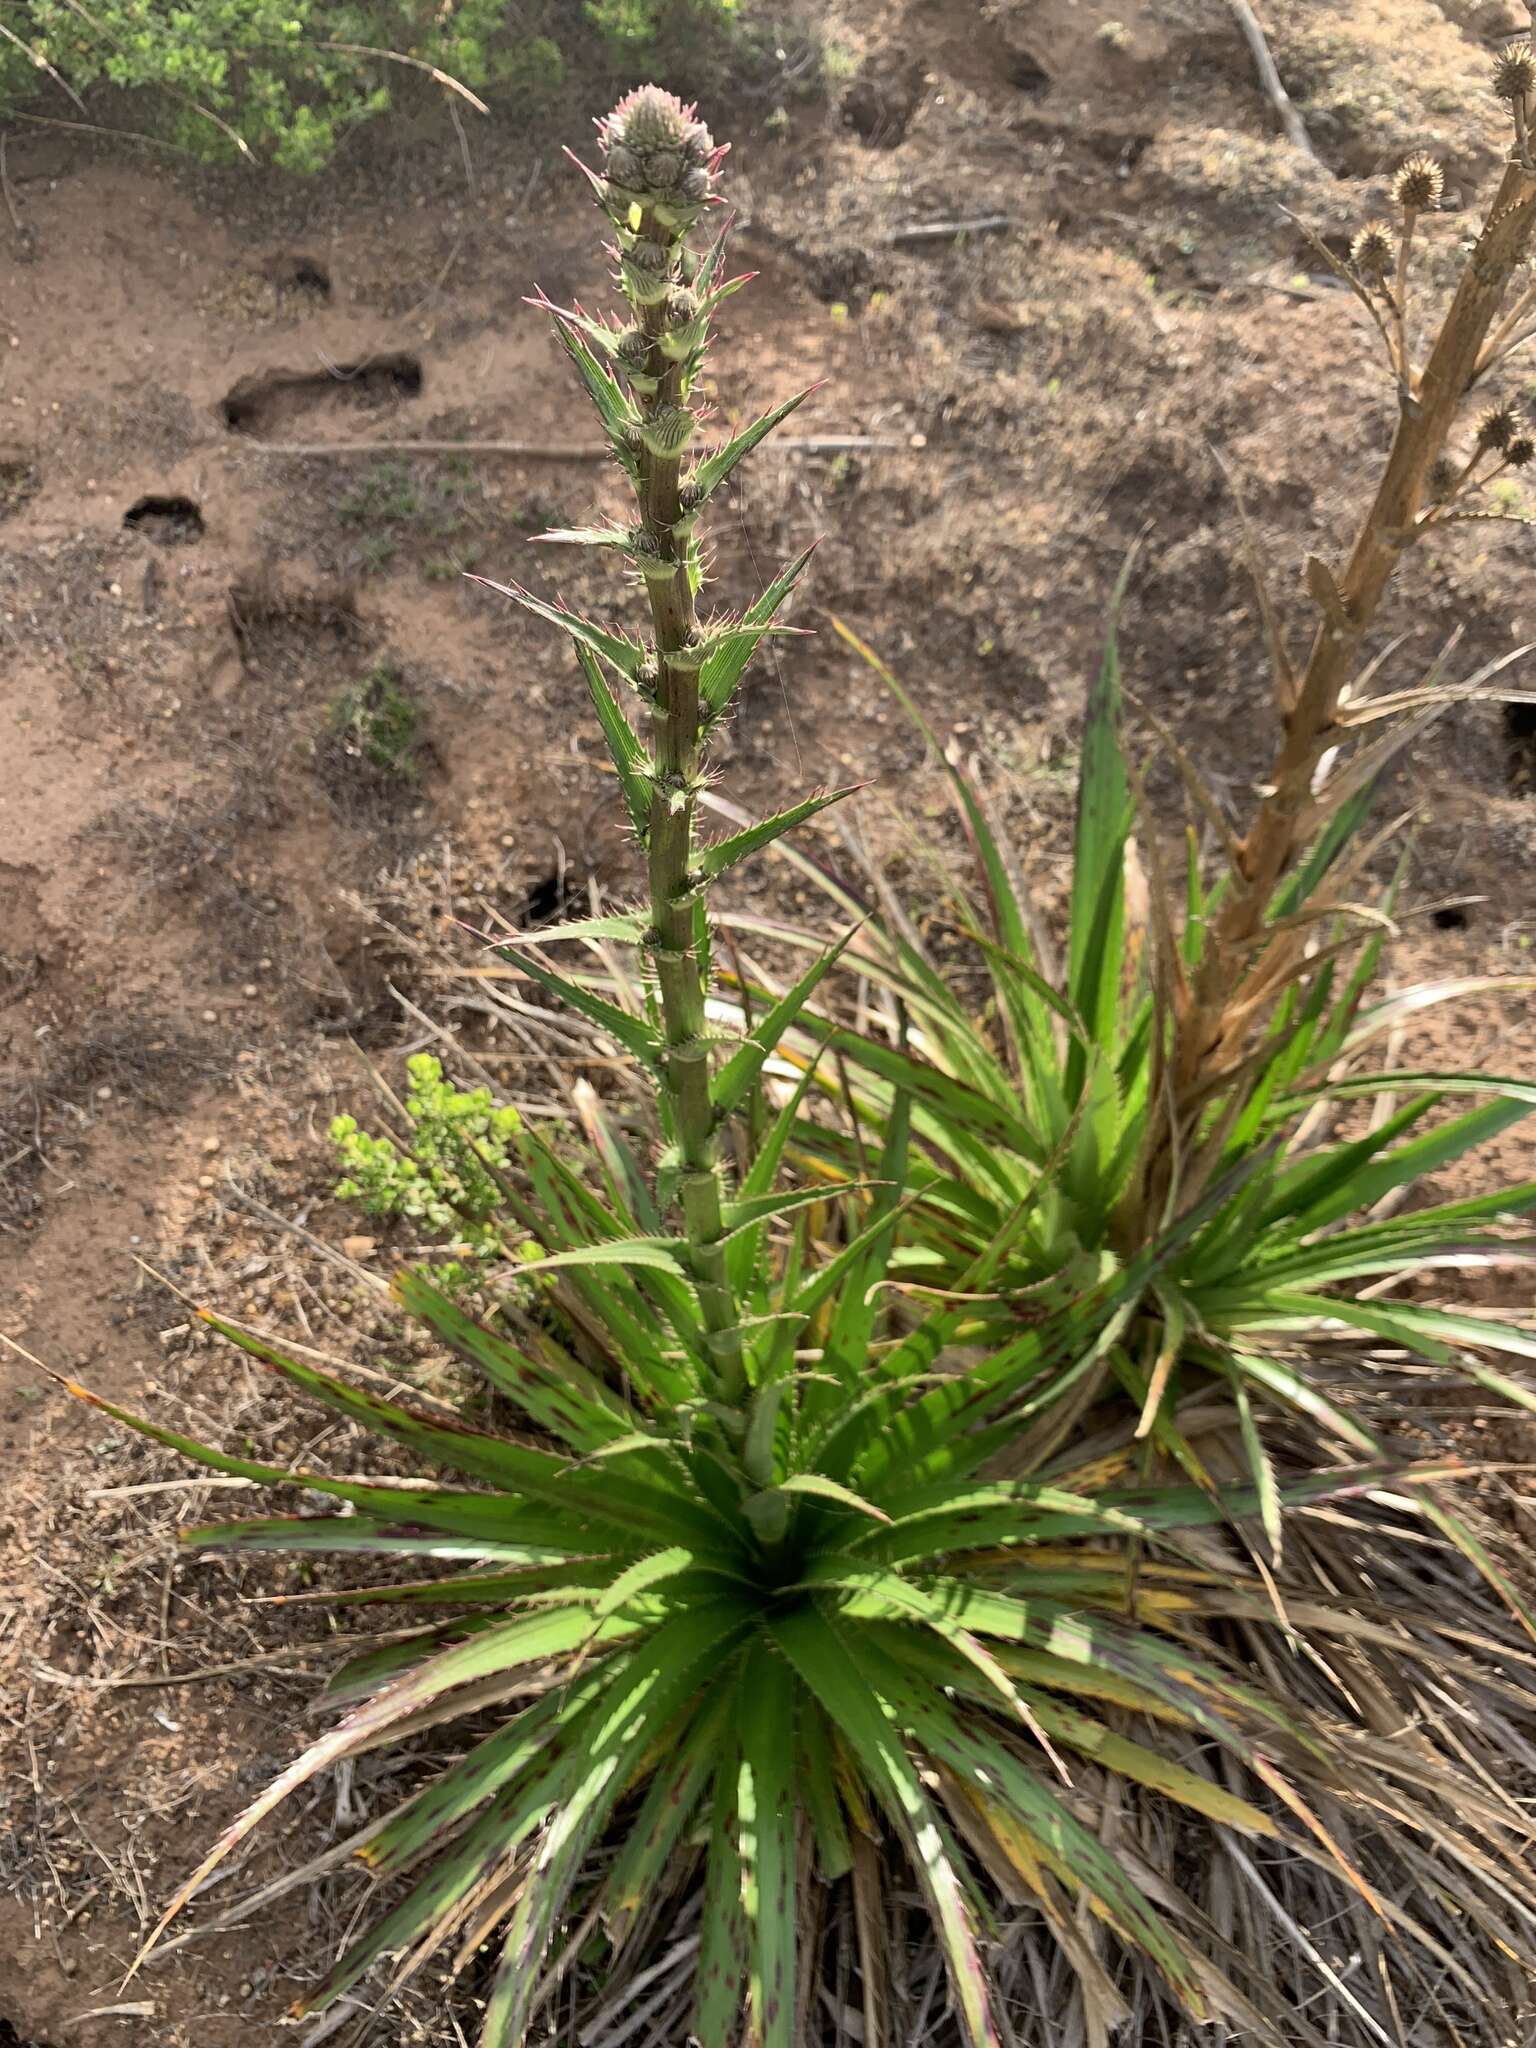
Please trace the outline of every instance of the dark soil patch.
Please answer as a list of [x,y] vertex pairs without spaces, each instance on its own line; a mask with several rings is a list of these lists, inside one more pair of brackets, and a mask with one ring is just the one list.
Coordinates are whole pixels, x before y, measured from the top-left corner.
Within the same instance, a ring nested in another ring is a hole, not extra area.
[[1509,703],[1504,706],[1503,714],[1509,786],[1514,793],[1526,796],[1536,796],[1536,704]]
[[588,908],[588,898],[584,882],[562,861],[537,878],[528,886],[518,923],[525,928],[534,928],[563,918],[582,914]]
[[332,280],[328,268],[311,254],[297,252],[282,252],[270,258],[263,267],[263,273],[280,291],[292,293],[316,302],[326,302],[332,298]]
[[0,445],[0,519],[6,518],[19,510],[40,488],[41,478],[39,470],[29,454],[17,448]]
[[840,103],[843,122],[868,148],[894,149],[904,140],[924,94],[925,76],[922,64],[911,64],[898,69],[863,75],[850,86]]
[[275,666],[292,653],[311,656],[320,637],[335,647],[356,645],[364,635],[353,594],[344,587],[285,590],[271,584],[236,584],[228,591],[228,612],[244,669],[253,670]]
[[1046,69],[1027,50],[1019,50],[1012,55],[1005,70],[1008,82],[1018,91],[1028,96],[1039,97],[1051,91],[1052,79]]
[[123,526],[163,546],[186,545],[203,538],[205,526],[200,507],[192,498],[182,495],[148,494],[138,499],[124,514]]
[[386,352],[356,363],[340,363],[319,372],[281,370],[250,375],[239,380],[223,398],[220,409],[225,425],[232,431],[263,439],[311,411],[338,406],[374,408],[420,396],[424,380],[420,358],[407,352]]

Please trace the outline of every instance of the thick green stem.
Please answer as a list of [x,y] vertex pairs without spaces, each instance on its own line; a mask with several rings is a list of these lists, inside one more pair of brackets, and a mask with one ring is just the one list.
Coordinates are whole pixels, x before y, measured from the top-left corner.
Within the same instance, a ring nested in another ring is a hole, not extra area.
[[[697,647],[698,624],[680,496],[682,455],[658,454],[643,442],[639,458],[641,517],[647,548],[642,558],[655,640],[654,746],[656,773],[649,816],[648,857],[653,950],[666,1046],[663,1073],[681,1157],[679,1198],[693,1272],[727,1400],[738,1398],[745,1384],[738,1308],[725,1271],[722,1179],[706,1025],[705,911],[693,884],[694,831],[701,772],[702,728]],[[669,321],[664,300],[639,307],[641,327],[651,342],[645,375],[656,387],[640,404],[647,420],[673,416],[684,403],[684,365],[668,356],[660,345]]]

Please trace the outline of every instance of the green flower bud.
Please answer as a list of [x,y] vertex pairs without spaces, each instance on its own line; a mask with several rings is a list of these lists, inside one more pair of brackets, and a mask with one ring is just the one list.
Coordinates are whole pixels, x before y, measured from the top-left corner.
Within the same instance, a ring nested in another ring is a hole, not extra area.
[[683,147],[693,123],[691,113],[676,96],[653,84],[635,89],[621,100],[600,127],[605,146],[623,145],[638,150]]
[[682,454],[689,444],[695,428],[694,416],[685,406],[665,407],[641,421],[639,430],[642,440],[651,453],[663,459],[672,459]]
[[672,252],[662,244],[644,238],[636,240],[621,258],[621,277],[624,290],[633,303],[643,305],[658,303],[667,297],[672,287]]
[[683,226],[692,218],[679,209],[700,206],[708,196],[718,155],[707,127],[694,117],[694,110],[655,86],[646,86],[626,96],[599,127],[608,178],[623,206],[634,200],[654,209],[661,225]]
[[642,161],[637,151],[619,144],[609,150],[606,162],[606,171],[609,181],[633,191],[639,191],[643,175]]
[[647,188],[653,192],[669,192],[676,186],[685,169],[685,161],[680,151],[668,149],[649,152],[643,160]]

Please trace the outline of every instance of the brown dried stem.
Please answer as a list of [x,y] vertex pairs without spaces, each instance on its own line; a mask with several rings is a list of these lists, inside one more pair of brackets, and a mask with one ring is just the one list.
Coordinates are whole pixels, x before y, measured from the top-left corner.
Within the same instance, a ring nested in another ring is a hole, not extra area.
[[1232,887],[1212,923],[1194,982],[1190,1010],[1176,1032],[1168,1124],[1158,1146],[1166,1189],[1169,1159],[1186,1147],[1198,1100],[1208,1097],[1212,1075],[1239,1063],[1257,1020],[1264,1014],[1263,991],[1279,983],[1277,951],[1298,958],[1308,941],[1304,928],[1276,934],[1268,922],[1275,891],[1315,829],[1328,796],[1316,788],[1323,757],[1346,736],[1338,716],[1386,589],[1406,549],[1416,537],[1431,471],[1444,454],[1462,407],[1486,362],[1485,351],[1516,269],[1527,256],[1536,226],[1536,172],[1517,157],[1509,163],[1423,369],[1415,378],[1404,364],[1406,388],[1388,460],[1343,572],[1336,577],[1316,558],[1308,562],[1308,587],[1319,613],[1307,662],[1298,679],[1264,798],[1238,848]]

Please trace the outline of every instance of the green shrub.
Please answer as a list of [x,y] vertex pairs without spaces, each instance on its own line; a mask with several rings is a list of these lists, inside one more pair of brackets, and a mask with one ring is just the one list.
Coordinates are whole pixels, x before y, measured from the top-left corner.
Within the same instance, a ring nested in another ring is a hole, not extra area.
[[103,86],[145,94],[159,132],[201,157],[228,159],[244,148],[286,170],[304,173],[323,168],[345,132],[390,110],[400,95],[431,87],[415,65],[433,65],[474,92],[540,98],[558,90],[570,64],[634,61],[663,38],[730,23],[736,0],[591,0],[574,23],[569,2],[509,10],[506,0],[249,0],[200,0],[195,8],[170,0],[100,0],[88,11],[67,0],[20,0],[5,23],[19,41],[0,40],[0,109],[31,106],[48,87],[48,66],[80,94]]

